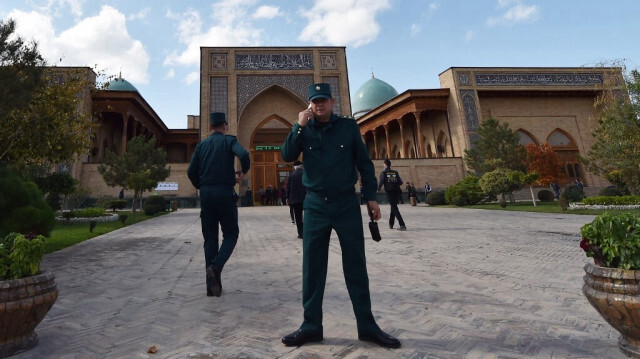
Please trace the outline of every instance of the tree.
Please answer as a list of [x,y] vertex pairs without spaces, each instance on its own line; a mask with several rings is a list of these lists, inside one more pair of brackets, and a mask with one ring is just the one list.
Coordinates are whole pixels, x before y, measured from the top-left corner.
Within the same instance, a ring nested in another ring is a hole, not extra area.
[[620,90],[606,91],[597,99],[596,105],[599,110],[597,117],[597,126],[593,132],[594,142],[589,151],[585,160],[588,170],[606,177],[613,171],[618,171],[614,177],[618,178],[632,194],[640,195],[640,72],[636,69],[627,72],[622,66],[625,87]]
[[532,143],[526,145],[528,174],[534,172],[538,174],[538,179],[534,182],[539,185],[547,187],[558,180],[562,175],[561,165],[555,152],[548,142],[545,142],[539,145]]
[[505,168],[498,168],[494,170],[486,173],[479,179],[479,185],[485,194],[490,198],[495,199],[499,193],[502,197],[503,202],[507,193],[510,197],[510,201],[514,203],[512,192],[521,189],[523,182],[525,179],[525,174],[521,171],[512,170]]
[[479,137],[474,143],[474,147],[470,149],[465,150],[464,161],[468,167],[480,173],[484,173],[492,171],[498,168],[505,168],[516,170],[525,171],[526,150],[523,146],[519,144],[520,139],[519,135],[508,127],[508,123],[504,123],[500,124],[498,119],[490,118],[480,124],[478,132]]
[[90,140],[91,117],[82,108],[84,97],[92,81],[85,70],[65,70],[64,80],[60,81],[62,74],[54,68],[45,68],[46,63],[39,54],[35,43],[28,45],[13,34],[15,30],[15,22],[10,20],[6,23],[0,21],[0,161],[11,164],[21,161],[27,164],[53,164],[68,161],[78,154],[88,151]]
[[127,144],[126,150],[125,154],[119,156],[108,150],[106,151],[104,163],[98,166],[98,170],[108,185],[114,187],[122,187],[126,189],[130,189],[134,191],[133,205],[133,211],[135,214],[137,200],[141,200],[143,192],[152,190],[156,187],[158,182],[162,181],[168,177],[170,173],[170,168],[165,168],[167,160],[167,153],[161,148],[156,148],[156,139],[153,137],[148,140],[143,136],[135,136]]

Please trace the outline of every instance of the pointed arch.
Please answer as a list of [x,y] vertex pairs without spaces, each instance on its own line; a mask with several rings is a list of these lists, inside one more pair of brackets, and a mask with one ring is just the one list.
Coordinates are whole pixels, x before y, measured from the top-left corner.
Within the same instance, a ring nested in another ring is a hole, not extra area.
[[539,142],[534,135],[533,135],[529,132],[521,128],[516,131],[520,137],[520,141],[519,142],[520,145],[525,146],[528,144],[532,143],[539,146]]
[[547,137],[547,141],[551,146],[556,154],[561,165],[561,169],[563,176],[560,181],[562,186],[579,179],[587,186],[585,179],[581,177],[581,171],[579,159],[579,151],[575,141],[569,133],[559,128],[555,128]]
[[447,135],[441,130],[438,135],[437,137],[436,146],[436,157],[440,158],[441,157],[448,157],[448,147],[449,139]]
[[553,147],[561,147],[569,149],[573,149],[577,150],[576,142],[570,134],[559,128],[554,129],[547,137],[546,141]]

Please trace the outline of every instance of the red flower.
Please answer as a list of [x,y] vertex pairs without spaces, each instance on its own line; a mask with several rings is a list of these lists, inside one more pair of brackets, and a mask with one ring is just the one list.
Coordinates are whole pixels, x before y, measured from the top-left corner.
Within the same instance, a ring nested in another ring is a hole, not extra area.
[[586,252],[588,252],[590,248],[590,246],[589,242],[587,238],[583,238],[580,243],[580,247]]

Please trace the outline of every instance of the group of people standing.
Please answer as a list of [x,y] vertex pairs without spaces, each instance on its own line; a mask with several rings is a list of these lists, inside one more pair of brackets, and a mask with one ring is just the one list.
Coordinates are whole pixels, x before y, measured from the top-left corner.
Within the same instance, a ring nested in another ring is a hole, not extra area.
[[262,186],[259,189],[260,203],[262,206],[269,205],[284,205],[285,200],[285,195],[286,191],[284,187],[279,188],[277,187],[273,187],[269,184],[265,190]]
[[[362,195],[367,202],[371,217],[375,222],[382,216],[376,198],[377,183],[373,165],[357,124],[353,119],[336,115],[332,111],[336,100],[332,98],[330,85],[326,83],[309,85],[309,107],[298,114],[298,119],[281,148],[283,160],[290,162],[297,161],[302,154],[303,162],[296,162],[296,168],[289,178],[288,200],[294,212],[299,235],[302,239],[302,292],[303,320],[300,328],[280,339],[285,346],[298,346],[323,340],[323,322],[322,303],[328,267],[329,242],[332,231],[336,233],[340,243],[345,280],[356,318],[358,339],[375,343],[385,348],[400,348],[400,341],[382,330],[377,324],[371,309],[371,300],[366,262],[363,223],[360,207],[354,188],[359,176],[362,184]],[[207,295],[221,296],[221,272],[238,239],[238,216],[237,207],[233,200],[234,187],[250,169],[249,153],[240,146],[234,136],[225,135],[227,124],[224,113],[213,113],[210,117],[212,135],[197,145],[188,170],[188,176],[194,186],[200,190],[202,231],[204,239],[205,265]],[[298,183],[307,191],[300,203],[293,190]],[[222,228],[223,244],[218,248],[218,225]],[[235,157],[239,157],[242,169],[236,172],[234,168]]]

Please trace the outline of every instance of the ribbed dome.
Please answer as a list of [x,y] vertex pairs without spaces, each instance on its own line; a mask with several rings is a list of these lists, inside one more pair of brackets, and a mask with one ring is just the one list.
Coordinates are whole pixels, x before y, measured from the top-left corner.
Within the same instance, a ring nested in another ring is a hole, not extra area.
[[398,93],[392,86],[387,83],[372,76],[372,78],[363,84],[356,92],[353,101],[352,110],[355,118],[358,118],[387,101],[398,95]]
[[115,79],[108,83],[107,87],[106,85],[106,90],[115,91],[133,91],[137,92],[138,90],[129,82],[120,77]]

